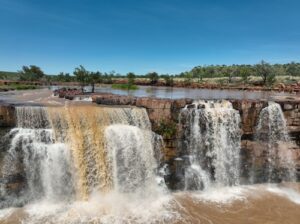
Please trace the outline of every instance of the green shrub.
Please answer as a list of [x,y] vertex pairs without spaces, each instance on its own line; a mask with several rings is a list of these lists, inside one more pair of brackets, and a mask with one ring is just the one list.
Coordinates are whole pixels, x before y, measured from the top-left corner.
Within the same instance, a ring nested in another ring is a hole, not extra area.
[[112,84],[112,88],[115,89],[130,90],[136,90],[140,88],[136,85],[132,85],[125,83],[127,84]]
[[175,123],[171,121],[166,121],[162,120],[159,125],[156,131],[157,133],[165,138],[169,139],[173,138],[176,134],[177,127],[176,123]]

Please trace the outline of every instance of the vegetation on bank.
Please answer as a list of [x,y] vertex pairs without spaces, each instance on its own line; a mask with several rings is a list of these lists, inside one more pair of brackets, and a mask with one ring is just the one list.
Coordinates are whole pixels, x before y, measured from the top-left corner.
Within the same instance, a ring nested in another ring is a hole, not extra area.
[[90,85],[92,86],[92,92],[94,92],[95,86],[97,84],[115,84],[112,88],[129,89],[136,89],[136,84],[152,85],[181,86],[183,85],[187,87],[191,86],[195,83],[204,84],[217,84],[222,86],[243,85],[250,85],[271,86],[277,83],[292,84],[300,81],[300,63],[293,62],[285,64],[272,64],[262,61],[254,65],[215,65],[197,66],[190,70],[179,74],[158,74],[157,72],[153,72],[143,75],[135,74],[131,72],[126,75],[119,74],[113,71],[112,72],[88,71],[81,65],[74,70],[73,74],[65,73],[62,72],[57,75],[47,75],[37,66],[33,65],[27,66],[23,66],[21,70],[16,73],[10,72],[0,72],[0,79],[28,81],[39,81],[43,83],[60,82],[79,82],[83,91],[85,86]]
[[124,84],[112,84],[112,88],[114,89],[129,90],[137,90],[138,88],[138,86],[136,85],[130,85],[126,83]]
[[5,80],[9,80],[16,81],[20,80],[20,74],[17,72],[16,72],[0,71],[0,79]]
[[33,85],[19,84],[12,84],[10,85],[0,85],[0,91],[16,90],[28,90],[37,89],[37,86]]

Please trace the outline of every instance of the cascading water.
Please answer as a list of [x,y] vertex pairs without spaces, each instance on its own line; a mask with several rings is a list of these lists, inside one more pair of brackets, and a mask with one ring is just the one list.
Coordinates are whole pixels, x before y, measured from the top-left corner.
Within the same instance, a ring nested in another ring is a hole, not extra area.
[[206,189],[213,183],[220,186],[236,185],[239,184],[239,171],[240,161],[239,157],[240,149],[240,141],[241,135],[239,126],[240,122],[240,117],[238,111],[234,110],[230,102],[226,101],[217,102],[211,101],[196,101],[191,105],[187,105],[181,112],[181,122],[184,127],[183,140],[183,147],[186,148],[189,160],[189,164],[185,170],[185,188],[195,190]]
[[[93,222],[94,218],[90,216],[85,218],[84,214],[70,218],[68,212],[73,213],[74,209],[79,215],[82,211],[76,208],[76,201],[88,201],[99,209],[97,213],[101,214],[98,218],[102,223],[121,222],[134,218],[137,222],[149,216],[155,217],[155,211],[159,206],[157,197],[163,195],[163,187],[159,186],[163,183],[158,176],[159,148],[162,138],[151,131],[151,125],[145,109],[129,108],[107,108],[88,106],[78,106],[74,107],[16,107],[17,128],[12,129],[9,134],[12,138],[9,149],[4,160],[4,178],[21,172],[25,179],[25,185],[17,195],[13,194],[7,199],[8,192],[2,187],[1,195],[6,197],[0,207],[7,207],[46,202],[46,207],[50,208],[54,205],[64,204],[62,208],[51,210],[48,218],[53,223],[61,222],[57,219],[62,217],[72,223],[85,222]],[[138,205],[144,208],[151,206],[153,204],[152,213],[140,211],[141,215],[135,212]],[[38,223],[43,222],[43,217],[30,217],[28,223]],[[109,198],[111,202],[103,202]],[[68,205],[74,203],[75,208]],[[94,203],[97,197],[98,204]],[[120,202],[112,204],[115,200]],[[127,215],[125,210],[130,210]]]
[[[0,222],[9,223],[35,224],[46,223],[52,224],[59,223],[73,224],[88,223],[200,223],[245,223],[249,221],[248,214],[252,214],[253,223],[264,223],[270,221],[269,217],[277,217],[279,223],[296,223],[299,219],[299,194],[296,190],[288,189],[284,183],[282,188],[268,185],[242,186],[230,186],[239,184],[240,120],[239,115],[228,101],[197,101],[181,110],[180,123],[183,129],[182,136],[181,161],[185,161],[185,188],[189,190],[210,189],[202,192],[165,192],[164,183],[159,176],[161,151],[162,138],[151,131],[151,125],[145,109],[131,108],[112,108],[91,106],[61,107],[16,107],[17,127],[6,132],[10,143],[1,155],[6,154],[0,174],[5,177],[0,179]],[[263,145],[279,139],[286,145],[289,140],[286,130],[280,131],[285,125],[283,116],[277,105],[270,104],[262,113],[257,130],[257,136]],[[280,160],[287,172],[290,163],[282,150],[277,150],[275,166]],[[173,167],[170,162],[170,172],[177,170],[182,174],[182,167]],[[270,210],[266,217],[265,206],[272,206],[276,211]],[[18,189],[21,182],[21,190],[10,194],[8,190]],[[9,180],[21,177],[25,178],[13,182]]]
[[[2,206],[13,205],[19,205],[30,201],[43,199],[51,201],[57,201],[68,200],[71,198],[73,190],[72,185],[71,157],[66,145],[62,143],[54,143],[53,135],[47,115],[47,111],[43,108],[39,107],[16,107],[17,124],[17,128],[12,129],[9,135],[12,135],[11,145],[4,159],[3,172],[3,176],[9,177],[20,171],[25,178],[25,182],[26,186],[22,190],[19,197],[13,197],[7,198]],[[3,189],[2,194],[8,196],[7,192]]]
[[[267,107],[264,108],[260,113],[256,130],[256,135],[255,139],[263,146],[267,158],[265,163],[264,168],[261,172],[260,176],[264,176],[263,181],[271,182],[290,181],[295,181],[296,179],[295,171],[296,171],[294,162],[292,156],[292,151],[287,148],[293,144],[289,137],[287,130],[286,122],[280,105],[274,102],[269,102]],[[253,170],[253,182],[257,182],[257,176],[256,178]],[[253,157],[253,164],[255,164],[256,157]],[[255,167],[252,169],[255,170]]]
[[[78,196],[81,198],[87,198],[89,194],[95,190],[106,191],[110,191],[114,183],[112,177],[112,173],[111,159],[108,155],[109,150],[106,149],[106,142],[119,141],[116,137],[111,136],[111,139],[107,139],[104,132],[108,126],[115,124],[125,125],[130,132],[132,126],[145,130],[151,130],[151,125],[147,114],[144,109],[130,108],[108,108],[81,106],[71,108],[48,108],[56,138],[61,138],[69,144],[72,151],[75,166],[78,171]],[[127,141],[117,143],[121,147],[127,144]],[[132,147],[127,150],[136,150]],[[124,128],[124,133],[126,133],[126,128]],[[141,147],[138,150],[143,150]]]
[[108,156],[112,166],[114,185],[114,189],[119,192],[149,194],[148,188],[153,188],[157,185],[155,171],[157,168],[157,162],[154,156],[154,152],[152,139],[153,139],[151,130],[144,130],[133,126],[123,125],[111,125],[105,129],[105,135],[107,142],[106,150],[108,151]]

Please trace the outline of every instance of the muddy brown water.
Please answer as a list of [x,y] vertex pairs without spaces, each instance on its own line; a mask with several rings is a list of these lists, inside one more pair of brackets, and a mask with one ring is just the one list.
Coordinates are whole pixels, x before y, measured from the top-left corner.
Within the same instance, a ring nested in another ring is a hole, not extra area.
[[[16,208],[9,211],[4,211],[0,210],[0,224],[36,223],[119,223],[172,223],[181,224],[181,223],[202,224],[300,224],[300,184],[295,184],[281,186],[269,185],[258,185],[235,187],[216,188],[207,192],[183,192],[171,193],[168,200],[163,202],[168,206],[161,206],[160,202],[154,201],[149,204],[149,210],[154,214],[150,215],[145,211],[138,207],[131,209],[129,200],[125,203],[125,207],[104,203],[99,199],[95,201],[88,202],[82,207],[75,205],[67,205],[58,212],[54,209],[52,212],[50,203],[48,207],[42,202],[40,208],[38,202],[35,207],[40,212],[34,211],[33,207]],[[82,213],[87,204],[88,212]],[[124,212],[128,210],[132,213],[129,215]],[[157,210],[153,210],[153,205],[157,206]],[[124,203],[120,199],[120,204]],[[149,219],[145,216],[149,215]]]

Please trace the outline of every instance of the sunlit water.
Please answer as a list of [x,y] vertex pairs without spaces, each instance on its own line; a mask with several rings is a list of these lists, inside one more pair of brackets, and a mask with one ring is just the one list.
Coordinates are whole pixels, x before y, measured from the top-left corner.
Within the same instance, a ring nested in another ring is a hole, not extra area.
[[[111,93],[115,94],[142,97],[152,97],[163,98],[178,99],[182,98],[203,99],[208,99],[206,100],[215,99],[260,99],[271,100],[277,97],[291,96],[295,96],[295,94],[283,93],[284,92],[262,91],[247,91],[231,90],[209,89],[195,89],[189,88],[167,87],[145,86],[139,86],[139,90],[130,90],[130,91],[111,88],[111,85],[103,85],[95,87],[95,92],[102,93]],[[86,87],[85,90],[87,91],[91,91],[91,87]],[[56,89],[60,87],[53,86],[52,89]]]

